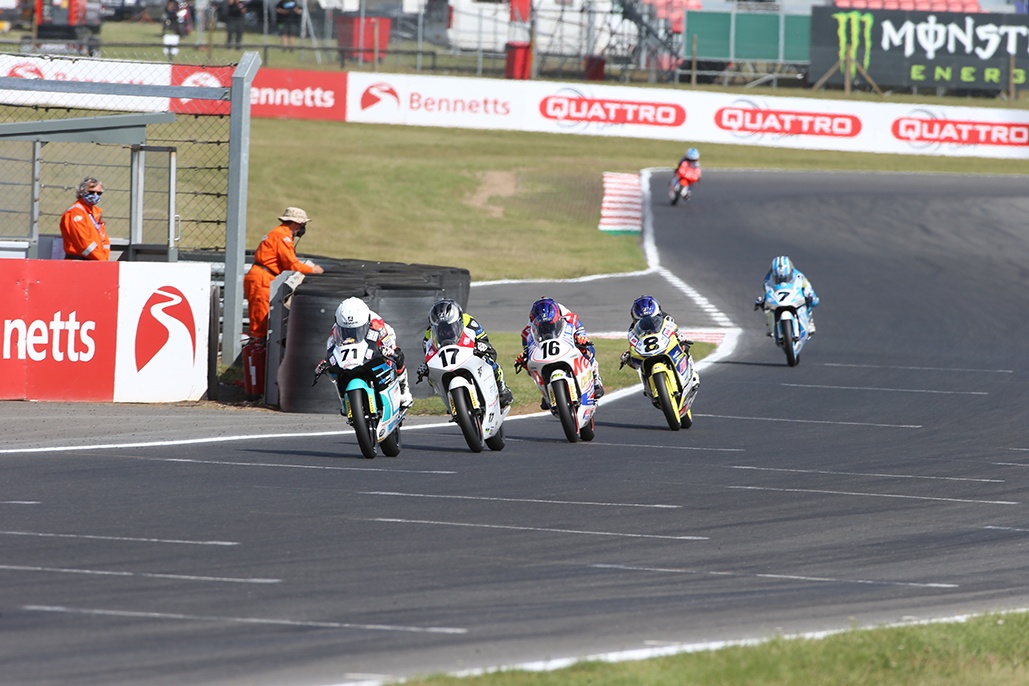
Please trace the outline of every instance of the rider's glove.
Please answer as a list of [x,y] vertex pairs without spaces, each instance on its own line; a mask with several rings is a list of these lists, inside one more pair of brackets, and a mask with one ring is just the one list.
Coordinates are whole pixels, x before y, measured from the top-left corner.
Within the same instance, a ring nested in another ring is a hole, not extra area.
[[323,359],[316,365],[315,372],[316,377],[321,375],[328,371],[330,364],[328,361]]
[[754,310],[763,309],[763,305],[764,299],[763,297],[757,297],[754,303]]
[[424,378],[428,376],[428,368],[426,363],[422,363],[418,368],[416,372],[417,377],[416,384],[421,383]]
[[514,361],[514,365],[515,373],[520,373],[522,369],[526,368],[526,356],[524,351],[516,357]]
[[619,367],[620,369],[629,363],[630,357],[630,351],[627,350],[623,352],[620,358],[620,363]]
[[592,343],[589,338],[584,335],[580,333],[576,333],[574,339],[575,343],[577,347],[584,348],[589,347]]
[[681,334],[677,334],[677,339],[679,344],[684,351],[688,353],[690,349],[694,342]]
[[813,296],[809,295],[805,295],[805,301],[806,305],[810,307],[812,305],[813,301]]

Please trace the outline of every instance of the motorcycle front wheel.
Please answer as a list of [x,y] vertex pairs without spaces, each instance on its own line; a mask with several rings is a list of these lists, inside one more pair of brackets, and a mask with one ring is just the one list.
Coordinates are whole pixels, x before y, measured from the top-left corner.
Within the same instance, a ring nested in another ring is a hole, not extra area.
[[785,319],[780,322],[783,343],[783,347],[785,352],[788,366],[793,367],[798,364],[798,359],[795,352],[794,339],[794,334],[793,321],[789,319]]
[[484,441],[491,451],[501,451],[505,446],[504,429],[503,425],[501,425],[494,434],[494,435]]
[[484,445],[482,427],[472,413],[470,399],[466,388],[460,387],[451,391],[451,397],[455,413],[456,422],[460,427],[469,448],[474,453],[482,452]]
[[579,435],[576,425],[576,421],[569,395],[567,386],[564,381],[560,381],[552,385],[553,393],[556,407],[566,439],[570,442],[577,442],[579,439]]
[[659,404],[668,426],[673,431],[678,431],[681,427],[679,415],[671,395],[668,380],[668,375],[664,372],[659,372],[653,376],[653,382],[656,388]]
[[354,389],[347,392],[347,401],[350,409],[354,429],[360,449],[364,457],[370,459],[376,457],[376,438],[373,432],[374,430],[368,417],[368,409],[367,400],[364,390]]

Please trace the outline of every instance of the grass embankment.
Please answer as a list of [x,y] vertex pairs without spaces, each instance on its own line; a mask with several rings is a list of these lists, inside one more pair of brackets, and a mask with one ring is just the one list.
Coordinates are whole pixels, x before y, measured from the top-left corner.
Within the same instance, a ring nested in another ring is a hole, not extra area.
[[1029,684],[1029,654],[1024,641],[1029,632],[1029,614],[983,616],[961,623],[868,630],[851,630],[819,640],[778,638],[757,646],[734,647],[634,662],[609,663],[585,662],[552,672],[505,671],[461,679],[443,676],[405,681],[406,686],[486,685],[495,686],[786,686],[1012,686]]

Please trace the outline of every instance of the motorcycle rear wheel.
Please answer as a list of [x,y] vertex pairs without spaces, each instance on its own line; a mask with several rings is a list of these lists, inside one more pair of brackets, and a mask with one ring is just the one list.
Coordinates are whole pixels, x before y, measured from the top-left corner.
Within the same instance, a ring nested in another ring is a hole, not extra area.
[[559,417],[565,436],[568,441],[573,443],[579,440],[578,430],[576,424],[576,420],[568,392],[567,386],[564,381],[560,381],[552,385],[554,398]]
[[467,389],[460,386],[451,391],[451,397],[455,413],[455,417],[470,450],[475,453],[482,452],[484,445],[481,425],[473,415]]
[[385,456],[392,457],[398,456],[401,451],[402,446],[401,435],[401,428],[399,425],[392,433],[385,437],[381,443],[382,450]]
[[668,376],[665,372],[659,372],[653,376],[653,382],[656,388],[659,404],[669,429],[673,431],[677,431],[681,428],[680,419],[669,389]]
[[373,433],[373,429],[369,421],[367,400],[364,391],[357,389],[347,391],[347,400],[351,413],[354,428],[360,450],[365,458],[372,459],[376,456],[376,438]]

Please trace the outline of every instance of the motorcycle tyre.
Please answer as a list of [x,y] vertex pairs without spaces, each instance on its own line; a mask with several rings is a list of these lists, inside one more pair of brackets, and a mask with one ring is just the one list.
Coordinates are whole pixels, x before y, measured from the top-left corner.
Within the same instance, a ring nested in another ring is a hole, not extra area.
[[563,381],[552,385],[557,412],[566,438],[569,442],[573,443],[579,441],[579,434],[576,425],[576,420],[568,392],[568,388]]
[[786,356],[788,366],[793,367],[798,364],[798,359],[795,351],[793,339],[793,321],[788,319],[780,322],[782,334],[783,346]]
[[472,413],[467,388],[459,387],[450,392],[455,414],[455,419],[460,428],[470,450],[475,453],[483,452],[484,444],[481,424],[476,419]]
[[681,418],[680,424],[683,429],[688,429],[692,426],[693,422],[692,417],[691,410],[687,410],[686,414]]
[[490,438],[485,439],[486,446],[492,451],[501,451],[505,446],[504,429],[502,424]]
[[652,379],[656,389],[659,405],[665,418],[667,424],[670,430],[677,431],[681,428],[680,419],[669,389],[668,376],[665,372],[658,372]]
[[399,425],[394,431],[384,438],[380,444],[384,455],[388,457],[396,457],[400,454],[402,447],[401,435],[400,434],[401,428]]
[[367,415],[368,411],[366,395],[361,389],[354,389],[347,392],[347,401],[350,408],[353,424],[359,447],[364,457],[372,460],[376,455],[376,439],[369,424]]
[[595,437],[595,426],[594,419],[591,417],[588,425],[583,426],[579,433],[580,439],[585,442],[592,441]]

